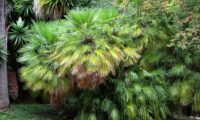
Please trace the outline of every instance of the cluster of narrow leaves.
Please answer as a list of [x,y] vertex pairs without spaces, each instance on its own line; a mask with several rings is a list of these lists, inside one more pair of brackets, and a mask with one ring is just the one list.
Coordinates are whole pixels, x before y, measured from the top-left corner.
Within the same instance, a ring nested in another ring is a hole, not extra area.
[[16,0],[18,1],[14,0],[6,0],[5,3],[6,7],[5,11],[6,9],[6,20],[7,18],[6,22],[9,24],[14,21],[18,19],[18,17],[23,17],[21,18],[28,20],[25,22],[27,22],[33,19],[34,17],[35,19],[35,14],[33,10],[33,0]]
[[[163,119],[161,120],[167,119],[170,114],[167,103],[168,103],[169,97],[167,86],[167,81],[165,68],[162,70],[163,62],[162,57],[168,57],[166,49],[167,49],[167,44],[172,34],[172,29],[171,29],[165,12],[163,11],[164,14],[159,14],[160,11],[154,11],[157,9],[150,9],[150,8],[146,11],[153,11],[149,13],[145,13],[141,14],[140,11],[134,11],[124,10],[127,12],[118,17],[118,23],[122,23],[125,25],[119,24],[118,30],[123,29],[118,35],[123,35],[130,34],[132,38],[125,37],[126,42],[131,44],[130,40],[135,43],[130,47],[134,48],[138,48],[142,56],[138,62],[138,67],[134,66],[128,74],[123,68],[125,66],[118,68],[122,73],[121,73],[123,77],[118,78],[118,77],[111,78],[104,84],[98,87],[92,91],[85,90],[80,93],[75,97],[71,98],[67,96],[66,104],[66,108],[70,110],[67,106],[72,106],[77,105],[75,108],[76,115],[76,119],[81,120],[89,119],[90,120],[108,119],[113,120],[131,120],[135,119],[144,120]],[[148,9],[145,7],[140,7],[141,10]]]
[[[199,21],[200,16],[198,12],[196,12],[196,9],[199,5],[199,0],[190,1],[186,0],[185,1],[185,9],[186,17],[179,26],[178,32],[175,35],[171,41],[169,45],[173,50],[172,56],[174,57],[174,60],[170,69],[169,72],[168,76],[170,77],[172,86],[170,87],[170,91],[171,97],[174,102],[182,105],[183,106],[191,106],[193,111],[199,111],[200,109],[200,104],[199,87],[200,83],[199,79],[200,75],[200,68],[199,63],[200,59],[199,55],[200,51],[200,32]],[[193,11],[193,13],[191,16],[191,11]],[[195,6],[193,7],[190,6]]]
[[71,6],[72,8],[73,4],[76,0],[35,0],[33,1],[34,5],[34,10],[37,17],[44,19],[57,19],[63,17],[70,8]]
[[14,1],[14,5],[15,13],[16,11],[18,15],[22,17],[29,17],[30,20],[30,16],[32,18],[34,18],[35,12],[34,14],[33,7],[33,0],[17,0],[19,1]]
[[[77,120],[93,120],[100,119],[123,120],[142,119],[140,120],[167,119],[169,112],[167,105],[168,100],[172,100],[175,103],[179,103],[184,106],[192,105],[194,110],[200,110],[199,73],[200,68],[199,63],[199,26],[194,25],[177,33],[171,41],[170,47],[166,47],[175,32],[171,27],[175,21],[173,9],[178,7],[173,5],[173,3],[163,5],[159,2],[134,0],[133,2],[119,0],[118,6],[121,12],[120,15],[116,9],[79,9],[70,11],[65,22],[49,23],[38,23],[33,26],[29,43],[20,50],[22,54],[19,61],[26,65],[21,70],[22,79],[26,82],[28,87],[34,90],[44,90],[52,94],[56,101],[66,95],[67,84],[69,80],[71,84],[80,88],[93,88],[93,90],[84,89],[76,93],[75,97],[67,97],[66,102],[66,107],[69,111],[74,112]],[[138,66],[127,74],[124,69],[138,62]],[[64,10],[53,6],[49,10],[60,13]],[[48,4],[53,4],[50,2],[39,2],[39,0],[35,0],[35,5]],[[117,76],[116,69],[121,70],[123,78]],[[183,23],[185,28],[190,22],[189,21]],[[171,85],[167,90],[167,82]]]
[[179,103],[184,106],[188,106],[192,105],[193,110],[200,110],[200,106],[199,97],[200,99],[199,92],[199,85],[200,81],[199,80],[200,74],[199,69],[200,71],[199,60],[200,60],[199,53],[198,43],[193,44],[198,40],[195,40],[195,38],[196,34],[193,34],[193,37],[187,36],[190,35],[190,31],[186,34],[182,33],[177,34],[181,36],[183,35],[182,39],[177,39],[176,41],[172,41],[172,45],[174,46],[174,57],[176,60],[176,62],[173,62],[173,66],[171,68],[169,72],[170,79],[174,80],[173,84],[170,89],[171,96],[175,103]]
[[66,85],[66,78],[60,78],[58,75],[57,71],[58,67],[57,62],[53,61],[50,57],[50,56],[54,51],[55,50],[54,43],[58,41],[58,36],[56,32],[58,28],[58,24],[54,23],[46,23],[40,22],[42,23],[35,23],[32,28],[31,31],[32,35],[31,35],[27,45],[26,45],[20,49],[21,56],[18,60],[25,65],[25,66],[21,68],[21,73],[22,80],[23,80],[27,83],[27,87],[28,87],[35,91],[44,89],[46,91],[44,92],[49,92],[53,91],[57,88],[61,88],[65,83]]
[[[111,72],[114,76],[116,67],[120,64],[124,64],[131,65],[137,61],[140,56],[137,54],[135,49],[131,45],[133,44],[126,44],[125,40],[121,34],[118,33],[122,31],[115,31],[115,26],[114,22],[118,15],[117,11],[114,9],[87,9],[85,10],[74,10],[70,12],[66,21],[62,25],[62,22],[52,23],[39,23],[34,25],[32,29],[29,43],[20,50],[22,54],[19,60],[20,62],[25,64],[21,71],[23,80],[26,81],[27,85],[34,90],[39,90],[43,89],[48,92],[57,87],[61,84],[62,86],[69,77],[72,83],[76,85],[80,88],[93,88],[105,81],[107,77]],[[129,34],[124,34],[128,37],[129,37]]]
[[[199,98],[200,100],[199,91],[199,82],[200,84],[199,78],[200,74],[199,69],[199,63],[198,61],[200,60],[199,56],[195,56],[197,55],[193,53],[189,53],[186,51],[181,51],[186,53],[178,56],[177,53],[175,59],[179,59],[179,62],[173,63],[173,65],[169,71],[168,75],[172,81],[172,85],[170,88],[169,92],[171,95],[172,100],[176,103],[180,104],[184,106],[188,106],[192,105],[193,110],[197,110],[196,111],[200,110],[200,105]],[[182,49],[179,49],[179,53],[181,50]]]
[[[73,110],[77,111],[76,116],[76,120],[86,120],[84,119],[93,120],[99,120],[103,119],[116,120],[131,120],[136,119],[145,120],[162,119],[162,120],[166,119],[169,112],[166,99],[168,96],[166,89],[164,77],[164,71],[160,70],[157,70],[149,72],[145,70],[139,71],[132,71],[128,73],[126,78],[122,80],[118,79],[113,79],[107,82],[106,85],[102,85],[92,91],[86,90],[83,91],[75,97],[66,97],[66,106],[67,110],[71,110],[69,106],[76,106]],[[107,94],[101,94],[106,93]]]
[[87,9],[83,10],[74,10],[69,13],[67,18],[68,20],[64,29],[66,34],[62,34],[61,38],[64,41],[59,41],[56,52],[54,54],[54,58],[58,60],[61,66],[59,73],[61,75],[69,72],[79,88],[88,88],[86,87],[92,88],[101,83],[104,82],[106,78],[111,72],[114,76],[116,67],[121,63],[122,64],[131,65],[135,63],[140,56],[136,52],[136,50],[132,47],[134,43],[132,42],[131,37],[129,33],[122,34],[125,29],[117,29],[115,26],[116,19],[118,18],[118,14],[117,10],[113,9]]
[[8,37],[11,43],[12,42],[14,46],[15,47],[19,47],[24,45],[27,41],[29,34],[28,32],[29,28],[27,26],[26,27],[24,22],[20,17],[17,22],[18,23],[14,23],[14,21],[11,25],[10,30],[8,36]]

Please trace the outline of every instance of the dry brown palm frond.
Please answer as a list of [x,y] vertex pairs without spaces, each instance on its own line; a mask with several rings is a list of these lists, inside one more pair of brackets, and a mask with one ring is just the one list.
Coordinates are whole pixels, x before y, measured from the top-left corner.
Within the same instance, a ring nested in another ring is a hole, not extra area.
[[106,76],[102,76],[97,72],[93,72],[91,73],[85,70],[83,66],[84,65],[77,65],[74,67],[73,68],[71,72],[71,81],[74,82],[75,86],[76,84],[78,88],[83,88],[81,89],[90,88],[95,88],[96,86],[105,82]]

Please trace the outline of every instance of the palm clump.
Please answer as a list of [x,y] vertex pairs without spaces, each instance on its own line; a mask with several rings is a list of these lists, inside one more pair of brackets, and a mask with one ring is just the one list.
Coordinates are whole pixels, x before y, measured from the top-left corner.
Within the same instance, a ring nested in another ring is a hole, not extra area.
[[[77,108],[76,119],[81,120],[89,119],[90,120],[101,119],[122,120],[124,119],[129,120],[138,119],[142,120],[153,119],[168,119],[167,115],[170,115],[169,109],[167,105],[167,99],[169,96],[167,89],[166,75],[164,69],[156,67],[164,65],[161,62],[161,58],[166,55],[165,50],[167,41],[170,37],[170,28],[160,27],[160,24],[164,25],[168,25],[168,21],[162,22],[159,17],[154,17],[157,15],[149,14],[142,15],[134,14],[130,14],[126,13],[121,15],[118,19],[117,23],[118,27],[112,32],[115,36],[124,38],[123,42],[119,41],[121,39],[117,39],[122,46],[125,43],[126,47],[130,46],[130,48],[139,48],[135,50],[137,50],[142,56],[139,61],[136,60],[138,64],[130,68],[132,72],[122,73],[117,73],[117,75],[122,74],[122,77],[116,77],[115,75],[113,79],[109,77],[105,84],[99,86],[95,89],[91,91],[84,90],[79,94],[73,98],[75,103],[72,103],[66,100],[66,106],[71,106],[76,104],[82,107]],[[133,65],[133,61],[128,62],[131,59],[126,59],[124,63],[122,59],[123,67],[118,68],[119,71],[124,72],[123,68],[127,68],[127,66]],[[161,18],[165,18],[165,16],[161,16]],[[162,52],[158,51],[161,50]]]
[[19,52],[23,54],[21,56],[18,60],[27,66],[22,67],[21,70],[21,75],[23,80],[27,82],[27,86],[31,88],[35,91],[44,89],[46,92],[50,92],[56,89],[60,85],[62,86],[65,82],[64,83],[65,80],[58,77],[56,69],[58,68],[56,62],[50,59],[50,55],[52,54],[55,49],[54,48],[54,43],[59,40],[55,31],[57,30],[57,25],[59,25],[55,23],[53,24],[47,24],[40,22],[42,23],[35,23],[31,30],[31,39],[28,40],[28,44],[21,48]]
[[45,93],[50,94],[51,98],[50,101],[53,106],[59,107],[63,105],[63,98],[68,90],[67,83],[68,85],[68,79],[63,77],[59,77],[57,72],[58,70],[58,66],[57,62],[52,60],[50,57],[52,53],[53,53],[55,49],[54,44],[59,40],[58,36],[56,32],[58,30],[58,26],[63,23],[62,22],[58,23],[59,22],[49,23],[48,24],[41,22],[37,23],[34,23],[33,27],[31,29],[30,34],[31,32],[30,38],[32,38],[28,40],[28,44],[27,44],[21,48],[19,52],[22,54],[19,59],[19,62],[24,63],[22,64],[26,65],[21,68],[21,76],[22,80],[26,82],[26,86],[34,91],[39,91],[43,90]]
[[[34,90],[39,90],[43,89],[47,92],[54,90],[60,86],[65,86],[68,80],[71,80],[72,85],[76,85],[80,88],[93,88],[105,81],[107,76],[111,73],[115,76],[115,69],[121,64],[131,65],[135,63],[140,56],[138,55],[136,51],[132,46],[131,37],[127,34],[120,35],[118,30],[116,30],[114,22],[118,16],[118,12],[114,9],[88,9],[84,10],[74,10],[70,12],[66,22],[60,21],[54,23],[55,25],[51,23],[46,24],[40,23],[34,25],[31,31],[31,39],[27,45],[23,47],[20,51],[22,55],[19,60],[27,66],[22,67],[21,71],[23,80],[27,82],[28,87],[32,88]],[[130,41],[127,45],[126,41]],[[127,38],[125,42],[124,38]]]
[[[127,64],[131,65],[131,64],[135,63],[140,56],[137,54],[135,49],[131,47],[134,44],[131,41],[129,34],[126,34],[127,39],[125,40],[123,36],[118,33],[122,31],[117,31],[115,27],[115,21],[118,16],[118,12],[114,9],[101,9],[99,10],[87,9],[85,10],[74,10],[70,12],[67,18],[68,20],[64,29],[66,34],[62,34],[61,38],[64,41],[59,41],[58,44],[57,49],[53,56],[59,61],[61,67],[59,73],[60,75],[64,74],[68,71],[73,80],[79,88],[93,88],[97,85],[103,83],[108,75],[112,73],[114,76],[116,67],[120,64]],[[128,44],[124,41],[129,41],[130,44]]]
[[[128,72],[127,76],[122,79],[118,78],[112,78],[103,85],[101,85],[93,90],[85,90],[75,96],[68,96],[66,100],[66,108],[69,112],[72,109],[67,106],[77,105],[76,107],[72,107],[76,110],[75,117],[78,120],[99,120],[103,119],[116,120],[130,120],[137,119],[141,120],[156,119],[160,119],[165,120],[170,113],[168,108],[166,99],[168,96],[167,90],[165,86],[164,76],[164,72],[161,70],[148,71],[144,69],[137,71],[133,70],[133,71]],[[107,94],[101,94],[105,92]]]

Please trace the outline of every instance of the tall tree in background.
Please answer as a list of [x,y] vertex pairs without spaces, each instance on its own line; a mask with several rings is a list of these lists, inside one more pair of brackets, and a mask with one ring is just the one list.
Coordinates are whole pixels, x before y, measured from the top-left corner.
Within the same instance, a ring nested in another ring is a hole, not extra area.
[[[7,107],[5,106],[9,105],[9,101],[8,88],[7,71],[7,66],[6,61],[3,61],[0,66],[0,108]],[[7,49],[6,31],[5,30],[5,21],[4,6],[4,0],[0,0],[0,38],[4,38],[1,40],[4,40],[4,49]]]

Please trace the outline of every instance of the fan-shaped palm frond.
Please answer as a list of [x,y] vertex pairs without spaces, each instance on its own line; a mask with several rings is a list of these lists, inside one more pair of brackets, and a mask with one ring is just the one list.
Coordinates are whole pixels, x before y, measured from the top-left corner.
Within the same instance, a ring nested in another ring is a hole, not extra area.
[[66,84],[66,79],[68,78],[59,78],[56,69],[57,71],[58,67],[56,63],[50,59],[51,52],[52,54],[54,50],[53,44],[57,41],[58,41],[57,33],[56,32],[58,28],[56,23],[51,23],[47,24],[40,22],[42,23],[34,23],[34,25],[31,30],[32,34],[30,37],[32,38],[28,40],[29,44],[25,45],[24,47],[20,49],[21,56],[18,60],[26,65],[21,69],[21,73],[22,78],[27,84],[27,86],[36,91],[37,90],[44,90],[47,92],[51,92],[57,88],[61,88],[58,86],[62,86]]
[[59,41],[57,49],[53,56],[54,58],[59,60],[61,65],[60,74],[61,75],[66,73],[66,71],[70,71],[73,77],[77,82],[78,86],[83,88],[88,86],[93,87],[103,82],[106,76],[111,73],[115,74],[115,68],[121,63],[131,64],[135,63],[140,56],[137,54],[135,49],[131,47],[131,41],[129,45],[125,44],[124,38],[116,33],[115,33],[115,27],[113,27],[113,22],[118,15],[117,11],[114,9],[99,9],[101,10],[95,9],[85,9],[83,10],[74,10],[70,12],[67,18],[68,20],[66,26],[66,34],[62,34],[61,39],[64,39],[64,41]]
[[[95,88],[95,91],[88,91],[86,90],[82,91],[80,96],[76,96],[79,101],[76,101],[79,106],[78,113],[76,118],[81,120],[80,118],[84,119],[88,119],[88,116],[93,116],[95,113],[96,119],[102,119],[123,120],[121,119],[129,120],[138,119],[142,120],[151,119],[167,119],[167,115],[169,115],[169,110],[167,106],[167,101],[168,95],[166,87],[166,84],[164,80],[166,78],[161,78],[159,74],[163,74],[162,70],[149,71],[149,76],[147,77],[144,72],[145,70],[139,71],[131,71],[124,80],[109,79],[108,83],[109,85],[103,85],[100,87]],[[110,91],[105,94],[101,94],[108,91]],[[156,75],[155,73],[161,73]]]
[[28,39],[28,44],[23,47],[20,50],[21,56],[18,61],[26,65],[21,68],[21,77],[24,82],[26,82],[26,86],[34,91],[37,91],[42,90],[46,93],[50,94],[51,98],[50,97],[50,102],[53,106],[58,107],[62,107],[64,102],[63,101],[67,91],[68,91],[68,78],[67,76],[59,77],[57,72],[59,66],[56,61],[52,60],[50,56],[54,52],[55,48],[54,44],[59,40],[57,33],[58,27],[60,23],[44,23],[42,22],[38,23],[34,23],[33,27],[32,27],[30,32],[32,33],[29,40]]

